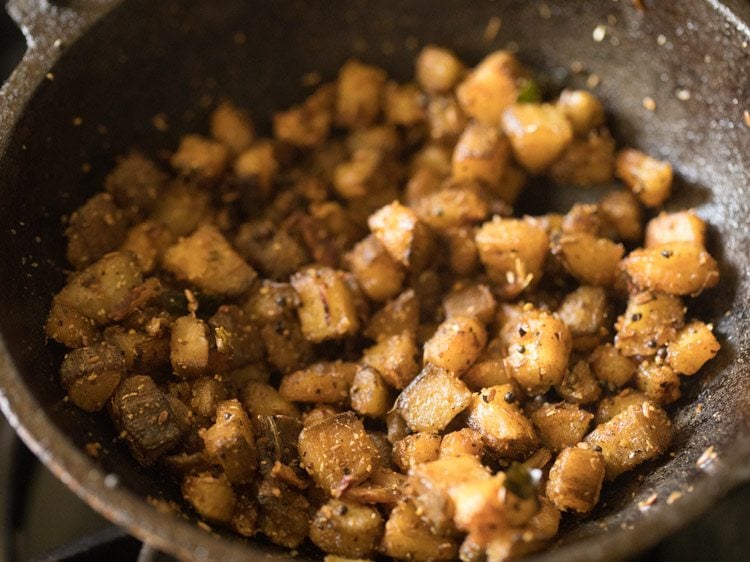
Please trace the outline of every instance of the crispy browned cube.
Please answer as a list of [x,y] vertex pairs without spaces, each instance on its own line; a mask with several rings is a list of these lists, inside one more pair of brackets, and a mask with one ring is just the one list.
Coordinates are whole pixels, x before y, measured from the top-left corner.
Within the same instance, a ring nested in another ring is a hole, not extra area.
[[677,373],[667,364],[658,359],[656,361],[652,360],[645,360],[639,364],[635,379],[635,386],[649,398],[654,402],[660,404],[669,404],[679,399],[681,395],[680,384],[680,379]]
[[610,480],[644,462],[662,454],[668,448],[672,435],[671,424],[667,415],[661,408],[651,403],[645,402],[640,405],[633,405],[616,415],[608,421],[600,425],[586,437],[586,441],[592,445],[601,447],[606,467],[606,478]]
[[416,77],[420,85],[428,93],[441,93],[451,91],[461,78],[465,70],[463,64],[454,53],[447,49],[433,45],[426,45],[420,52],[416,60]]
[[219,403],[216,410],[216,423],[201,434],[206,451],[215,464],[220,465],[229,481],[235,484],[250,482],[257,467],[257,452],[251,422],[238,400],[234,399]]
[[[430,98],[427,105],[427,120],[429,128],[430,138],[435,141],[449,145],[453,144],[465,128],[467,124],[467,117],[456,99],[453,95],[437,95]],[[450,162],[448,162],[448,169],[450,169]]]
[[211,204],[209,192],[185,181],[175,181],[157,198],[151,218],[156,221],[165,225],[176,236],[185,236],[191,233],[201,224],[207,221],[211,211]]
[[224,145],[201,136],[193,134],[182,136],[179,147],[170,159],[171,166],[179,173],[184,176],[208,183],[215,183],[223,174],[229,161],[229,152]]
[[532,423],[523,413],[515,402],[516,394],[512,386],[507,384],[484,389],[474,396],[468,411],[467,425],[481,434],[485,444],[500,457],[518,459],[524,458],[538,446],[537,438]]
[[446,458],[412,466],[409,477],[407,491],[422,517],[437,534],[447,534],[455,529],[453,522],[454,506],[451,493],[456,487],[469,482],[490,480],[490,473],[475,456],[460,456],[458,457]]
[[487,341],[487,333],[484,325],[473,317],[467,316],[453,316],[441,323],[432,337],[424,345],[424,353],[423,362],[426,364],[430,363],[438,367],[459,375],[468,369],[480,355]]
[[234,305],[222,305],[210,319],[208,323],[216,346],[210,350],[209,362],[211,370],[218,373],[230,371],[244,366],[250,363],[257,363],[263,359],[263,344],[256,324],[252,322],[244,310]]
[[152,209],[167,181],[167,175],[151,161],[138,152],[133,152],[117,160],[116,166],[105,178],[105,190],[112,195],[116,204],[130,216],[143,216]]
[[643,212],[637,198],[628,190],[616,190],[603,197],[599,204],[599,213],[606,224],[613,229],[617,238],[629,241],[636,241],[641,239],[643,224]]
[[170,348],[170,360],[174,373],[183,378],[199,376],[207,370],[209,361],[209,343],[207,326],[203,321],[193,316],[185,316],[176,319],[172,326]]
[[673,177],[672,165],[667,162],[655,159],[637,150],[631,149],[623,149],[617,155],[615,171],[616,175],[623,180],[646,207],[659,207],[670,195]]
[[451,270],[457,275],[461,277],[470,277],[476,270],[479,263],[479,258],[478,251],[475,239],[476,231],[474,227],[461,227],[450,229],[442,232],[443,240],[447,246],[448,262]]
[[459,430],[448,433],[444,435],[440,444],[439,455],[440,459],[456,457],[467,455],[475,457],[481,460],[484,449],[484,445],[481,434],[477,431],[469,428],[464,428]]
[[648,222],[645,235],[645,248],[651,248],[674,242],[690,242],[700,247],[705,246],[706,230],[706,225],[704,221],[692,210],[670,213],[663,212]]
[[143,283],[143,277],[137,260],[131,252],[112,252],[70,278],[65,286],[54,298],[55,306],[67,307],[93,320],[99,325],[108,323],[110,318],[128,299],[132,291]]
[[76,348],[85,347],[93,344],[100,339],[100,334],[95,321],[91,318],[83,314],[71,306],[61,304],[56,297],[53,302],[45,324],[45,332],[48,337],[70,348]]
[[274,134],[276,138],[297,146],[307,148],[319,146],[328,138],[333,119],[333,107],[335,100],[335,87],[330,84],[322,86],[302,103],[282,112],[275,113],[273,119]]
[[397,389],[403,389],[416,377],[419,371],[419,366],[415,359],[417,348],[413,333],[405,331],[400,334],[381,339],[373,346],[365,350],[362,359],[363,363],[375,368],[389,385]]
[[349,362],[345,362],[339,361],[315,363],[305,368],[286,375],[282,378],[279,388],[279,392],[284,399],[293,402],[316,403],[344,403],[349,395],[349,391],[357,369],[357,364]]
[[458,317],[473,317],[485,324],[491,322],[495,315],[497,303],[489,287],[480,283],[470,283],[466,284],[459,284],[448,294],[443,298],[443,306],[447,318]]
[[240,254],[261,271],[264,275],[277,280],[286,280],[303,265],[312,261],[307,251],[301,243],[287,231],[278,227],[273,221],[263,219],[244,223],[240,227],[234,240],[234,244]]
[[117,389],[111,401],[110,414],[117,427],[123,434],[135,459],[143,466],[150,466],[162,455],[175,447],[182,440],[183,432],[168,398],[156,385],[150,376],[136,375],[123,380]]
[[126,237],[127,229],[127,220],[124,214],[115,204],[112,196],[108,193],[99,193],[91,198],[79,208],[70,216],[68,226],[65,231],[68,241],[66,257],[75,268],[81,269],[89,265],[120,246]]
[[283,398],[276,388],[261,382],[254,381],[247,384],[241,393],[241,399],[244,406],[249,413],[253,416],[267,416],[282,415],[294,418],[300,418],[300,411],[295,405]]
[[271,194],[273,183],[279,171],[279,163],[276,157],[274,147],[271,142],[263,140],[255,143],[241,153],[234,162],[234,171],[237,177],[243,181],[249,183],[254,187],[256,187],[261,195],[266,196]]
[[590,350],[599,343],[602,338],[608,334],[612,321],[610,317],[610,307],[605,290],[601,287],[581,286],[567,295],[556,312],[560,318],[568,327],[573,338],[573,348],[580,350]]
[[608,421],[618,414],[634,405],[640,407],[644,403],[648,403],[652,401],[643,393],[633,388],[625,388],[615,395],[606,397],[601,400],[597,406],[595,422],[598,425]]
[[584,186],[607,184],[613,182],[615,143],[608,131],[591,131],[583,138],[573,139],[570,144],[550,167],[549,174],[556,183],[565,185]]
[[524,526],[508,528],[498,534],[487,543],[485,550],[487,562],[498,562],[525,556],[545,548],[549,542],[558,532],[561,515],[557,508],[546,498],[540,498],[540,508]]
[[463,182],[445,187],[421,197],[414,203],[413,207],[418,217],[431,227],[437,230],[444,230],[457,227],[471,226],[485,220],[489,212],[489,208],[481,186],[473,182]]
[[258,491],[258,503],[259,509],[258,526],[261,532],[269,538],[273,543],[288,549],[297,548],[302,544],[309,534],[310,514],[310,505],[306,498],[293,488],[275,478],[266,478],[260,485]]
[[712,331],[712,327],[700,321],[692,321],[677,332],[675,339],[667,345],[667,360],[670,366],[678,373],[684,375],[692,375],[699,371],[702,366],[717,354],[721,346]]
[[408,289],[395,298],[387,303],[371,317],[364,333],[368,337],[375,340],[380,340],[395,335],[399,335],[405,331],[414,334],[417,330],[420,312],[419,301],[413,289]]
[[229,523],[234,512],[236,502],[236,498],[228,478],[223,474],[216,476],[209,473],[187,474],[182,483],[182,494],[200,516],[212,522],[221,523]]
[[488,387],[511,383],[515,384],[506,368],[503,357],[506,345],[498,337],[489,342],[482,353],[477,360],[466,372],[462,374],[462,379],[472,391],[478,391]]
[[432,244],[432,236],[425,224],[421,222],[414,211],[398,202],[394,202],[380,209],[368,218],[368,224],[371,230],[390,255],[394,259],[406,267],[417,270],[422,269],[428,260]]
[[583,232],[562,235],[553,246],[553,253],[560,258],[567,271],[582,283],[599,286],[611,286],[615,281],[619,265],[625,251],[623,246],[606,238],[600,238],[592,234]]
[[196,416],[200,416],[208,420],[215,417],[217,408],[220,402],[224,401],[228,398],[227,389],[220,381],[213,377],[205,376],[193,380],[189,382],[190,391],[190,395],[188,404],[190,409]]
[[407,501],[402,501],[396,505],[390,514],[385,526],[385,530],[380,549],[385,555],[399,560],[418,562],[426,562],[449,561],[455,559],[458,551],[458,545],[455,539],[434,534],[428,525],[421,520],[413,504]]
[[586,360],[579,360],[568,370],[561,383],[554,387],[556,391],[565,401],[578,404],[591,404],[599,400],[601,393],[601,388],[589,364]]
[[408,473],[411,468],[417,465],[437,460],[439,453],[442,438],[437,433],[425,432],[416,432],[401,439],[394,444],[392,454],[395,465],[404,473]]
[[187,281],[209,293],[234,296],[245,292],[256,278],[257,274],[239,255],[230,245],[215,226],[205,225],[196,230],[191,236],[182,239],[168,250],[164,257],[164,267],[180,279]]
[[567,89],[562,91],[556,104],[564,113],[570,122],[576,135],[582,136],[604,123],[604,110],[602,104],[594,95],[587,91],[583,90],[569,90]]
[[392,404],[391,392],[387,383],[378,370],[367,365],[363,365],[358,368],[350,389],[350,400],[352,409],[360,415],[375,418],[383,418]]
[[432,365],[426,365],[422,371],[402,392],[396,400],[395,408],[413,431],[440,431],[446,427],[451,420],[468,406],[471,401],[471,393],[464,383],[453,374]]
[[80,408],[88,412],[100,411],[117,387],[125,373],[125,359],[123,353],[117,348],[111,344],[103,342],[92,346],[79,348],[67,353],[60,368],[60,374],[61,382],[66,389],[71,401]]
[[384,109],[385,117],[387,122],[403,126],[413,126],[425,120],[424,101],[424,96],[417,86],[413,84],[408,84],[400,85],[394,82],[389,82],[386,86],[385,90]]
[[306,339],[313,342],[318,342],[329,339],[337,339],[355,333],[359,327],[359,320],[355,304],[354,294],[344,279],[341,272],[327,267],[305,269],[292,276],[291,284],[299,296],[301,304],[298,311],[302,332]]
[[298,445],[301,463],[319,486],[334,497],[338,497],[346,490],[367,479],[378,465],[379,457],[377,449],[364,429],[362,422],[353,412],[347,412],[327,419],[315,425],[305,427],[300,434]]
[[704,290],[715,287],[720,279],[718,263],[703,247],[691,242],[671,242],[649,248],[635,250],[624,259],[621,266],[634,286],[641,290],[663,291],[671,294],[696,296]]
[[481,122],[496,127],[505,109],[517,101],[519,93],[519,79],[524,73],[523,69],[513,54],[507,51],[496,51],[486,56],[457,88],[456,92],[461,105],[467,114]]
[[268,362],[284,374],[302,368],[314,359],[314,353],[313,344],[305,338],[302,332],[298,318],[294,316],[285,316],[264,324],[260,331]]
[[136,225],[129,230],[119,251],[130,251],[135,255],[141,268],[144,273],[152,272],[157,267],[166,251],[174,242],[174,236],[167,226],[161,223],[149,220]]
[[232,154],[238,154],[250,146],[255,137],[255,128],[247,112],[229,102],[223,102],[213,111],[210,117],[210,128],[212,137],[227,147]]
[[513,104],[502,112],[502,130],[509,139],[516,160],[528,171],[533,174],[541,173],[546,169],[559,157],[572,141],[573,131],[570,123],[562,110],[550,104],[526,103]]
[[550,387],[561,383],[565,374],[572,346],[572,340],[569,329],[564,322],[557,317],[547,312],[531,309],[519,318],[516,329],[510,332],[508,339],[508,350],[505,364],[511,375],[523,389],[530,393],[539,394],[546,392]]
[[376,509],[349,501],[332,499],[320,507],[313,518],[310,527],[310,540],[325,552],[350,558],[359,558],[371,556],[382,537],[384,530],[384,521]]
[[340,69],[337,84],[336,111],[336,120],[338,124],[350,128],[361,128],[371,125],[379,115],[381,108],[381,98],[387,76],[383,70],[352,59],[346,62]]
[[631,295],[625,313],[619,317],[615,326],[617,333],[615,339],[615,347],[625,356],[644,355],[649,356],[656,354],[658,348],[672,341],[676,337],[677,331],[684,325],[685,308],[683,302],[679,297],[665,293],[655,292],[645,292]]
[[591,511],[598,502],[601,489],[605,474],[605,464],[602,454],[590,448],[580,447],[567,448],[560,453],[552,466],[546,488],[546,495],[560,511],[573,511],[579,514],[585,514]]
[[589,425],[594,416],[590,413],[573,404],[563,403],[553,404],[545,403],[533,412],[530,417],[544,445],[554,452],[558,452],[567,447],[571,447],[580,442],[588,431]]
[[497,286],[501,295],[509,299],[518,295],[531,284],[536,282],[542,276],[542,270],[549,248],[549,237],[541,225],[526,219],[503,219],[495,217],[492,221],[483,224],[476,234],[476,241],[480,258],[489,276]]
[[489,126],[478,123],[472,123],[465,128],[454,149],[452,161],[452,174],[455,179],[462,180],[476,180],[494,186],[499,184],[504,174],[510,154],[510,148],[507,141],[498,130],[496,125]]
[[626,384],[632,379],[636,372],[636,363],[628,356],[623,355],[618,348],[609,343],[605,343],[597,347],[592,353],[589,358],[589,363],[596,378],[611,387],[618,388]]
[[401,290],[405,274],[403,267],[392,256],[381,243],[376,236],[371,235],[359,241],[346,256],[345,261],[348,267],[355,277],[362,290],[370,299],[380,302],[386,301],[397,295]]

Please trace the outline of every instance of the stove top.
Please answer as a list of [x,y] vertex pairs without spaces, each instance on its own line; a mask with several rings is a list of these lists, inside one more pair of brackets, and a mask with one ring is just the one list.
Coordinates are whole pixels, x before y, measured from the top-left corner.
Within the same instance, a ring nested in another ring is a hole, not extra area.
[[[170,562],[174,559],[143,544],[95,513],[49,473],[20,442],[0,415],[0,562],[38,561],[59,562]],[[694,562],[709,560],[713,562],[743,562],[750,559],[750,484],[734,492],[696,522],[643,555],[630,561]],[[5,12],[0,9],[0,84],[6,79],[24,52],[23,38]]]

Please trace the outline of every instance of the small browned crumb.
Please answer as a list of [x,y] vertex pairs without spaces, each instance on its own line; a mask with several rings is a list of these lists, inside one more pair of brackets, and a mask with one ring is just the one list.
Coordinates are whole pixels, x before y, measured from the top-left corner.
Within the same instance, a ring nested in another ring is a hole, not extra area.
[[750,110],[744,110],[743,115],[743,120],[746,126],[750,127]]
[[674,491],[667,497],[666,504],[671,505],[678,500],[684,495],[683,492],[678,491]]
[[496,16],[494,16],[489,19],[483,34],[483,40],[487,43],[492,42],[497,36],[502,26],[502,19]]
[[304,74],[301,79],[301,84],[305,87],[313,87],[318,85],[322,82],[322,77],[320,73],[316,71],[312,71]]
[[83,118],[79,116],[73,117],[72,124],[77,127],[82,125],[83,123]]
[[103,450],[102,446],[100,442],[89,442],[85,444],[85,450],[87,454],[93,458],[98,458]]
[[658,494],[653,492],[649,497],[642,501],[638,502],[638,508],[642,511],[646,511],[657,502],[658,498]]
[[653,112],[656,108],[656,104],[655,100],[651,97],[647,96],[648,97],[644,97],[642,103],[644,108],[648,110]]
[[162,132],[166,132],[169,128],[168,119],[166,114],[162,112],[157,114],[153,116],[152,121],[152,125],[157,131]]

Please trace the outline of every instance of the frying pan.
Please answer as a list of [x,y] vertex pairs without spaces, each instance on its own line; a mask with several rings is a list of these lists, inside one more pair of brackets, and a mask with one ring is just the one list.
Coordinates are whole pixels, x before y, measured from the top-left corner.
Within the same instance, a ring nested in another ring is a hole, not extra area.
[[[180,133],[204,129],[209,108],[225,96],[250,109],[262,124],[274,108],[290,105],[305,93],[299,77],[314,70],[328,80],[351,54],[387,68],[400,81],[410,78],[416,50],[430,41],[452,47],[472,65],[493,48],[510,47],[544,76],[548,88],[588,85],[606,102],[618,139],[672,162],[678,175],[674,208],[694,206],[711,225],[711,251],[721,260],[723,283],[696,303],[701,316],[712,320],[723,347],[720,355],[690,384],[674,409],[676,436],[670,454],[616,481],[592,517],[565,525],[555,550],[536,559],[560,561],[614,559],[635,554],[681,526],[750,475],[750,184],[750,124],[742,112],[750,109],[750,5],[739,0],[683,0],[679,2],[580,1],[572,2],[405,0],[398,2],[335,1],[143,0],[9,0],[8,9],[27,37],[28,52],[0,93],[0,215],[0,406],[21,437],[58,477],[99,512],[156,547],[188,560],[281,560],[289,554],[260,540],[247,542],[202,531],[187,519],[159,513],[146,498],[179,499],[175,485],[157,472],[138,468],[101,415],[87,415],[66,404],[55,376],[63,350],[45,342],[42,327],[51,296],[64,284],[64,242],[60,220],[98,190],[116,155],[138,146],[157,156],[160,148],[175,146]],[[82,452],[88,442],[101,442],[105,452],[94,460]],[[637,506],[655,493],[658,499],[648,510]],[[169,125],[167,131],[152,125],[156,114]],[[655,112],[642,107],[646,95],[656,102]],[[547,204],[558,205],[555,192],[546,192]],[[303,551],[296,560],[315,559],[316,553]]]

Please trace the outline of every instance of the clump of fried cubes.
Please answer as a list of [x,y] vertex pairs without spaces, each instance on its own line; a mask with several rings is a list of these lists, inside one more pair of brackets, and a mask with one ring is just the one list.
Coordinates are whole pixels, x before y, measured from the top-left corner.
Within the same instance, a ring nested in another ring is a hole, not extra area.
[[[667,451],[673,429],[664,407],[680,398],[680,385],[720,351],[712,326],[688,314],[690,299],[718,284],[719,267],[706,248],[706,225],[694,211],[658,212],[672,190],[672,166],[632,148],[617,150],[605,123],[602,104],[588,91],[565,90],[555,100],[541,101],[532,74],[508,51],[496,51],[470,69],[449,50],[427,45],[416,58],[415,82],[396,84],[383,70],[354,59],[297,105],[273,115],[271,137],[259,137],[248,113],[226,101],[212,112],[208,135],[186,134],[167,160],[152,160],[137,151],[122,157],[104,182],[104,188],[68,218],[68,259],[74,270],[52,303],[46,335],[70,349],[59,372],[71,403],[88,412],[106,411],[139,464],[175,475],[191,511],[206,525],[224,527],[246,537],[261,535],[282,547],[297,548],[308,539],[334,560],[386,557],[412,561],[498,562],[543,548],[555,537],[563,511],[584,517],[596,507],[603,484]],[[556,189],[622,182],[596,203],[576,203],[565,215],[513,216],[514,201],[531,177]]]

